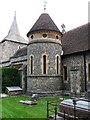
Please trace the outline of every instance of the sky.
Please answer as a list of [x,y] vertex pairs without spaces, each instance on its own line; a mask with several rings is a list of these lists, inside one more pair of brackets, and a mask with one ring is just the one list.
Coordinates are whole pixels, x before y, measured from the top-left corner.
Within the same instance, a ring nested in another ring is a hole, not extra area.
[[[7,35],[13,20],[15,11],[16,11],[16,15],[18,27],[20,32],[20,35],[26,39],[27,40],[29,39],[25,36],[39,17],[44,11],[44,0],[0,0],[0,41],[6,37]],[[88,21],[88,4],[89,0],[46,0],[47,2],[46,7],[46,11],[51,17],[60,30],[60,31],[62,30],[61,25],[64,24],[65,24],[66,28],[65,27],[66,31],[68,31],[72,29],[87,23]]]

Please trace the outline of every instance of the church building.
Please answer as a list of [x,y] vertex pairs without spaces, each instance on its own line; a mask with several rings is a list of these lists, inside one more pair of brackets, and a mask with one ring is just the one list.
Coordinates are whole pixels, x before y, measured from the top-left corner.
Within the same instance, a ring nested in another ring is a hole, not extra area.
[[7,36],[0,42],[0,48],[2,51],[0,54],[0,66],[4,66],[8,67],[12,66],[15,67],[21,71],[22,75],[22,79],[21,86],[24,92],[28,93],[29,94],[37,93],[43,95],[60,95],[63,89],[66,92],[80,94],[80,93],[84,93],[88,89],[88,85],[90,82],[90,37],[89,39],[90,30],[89,32],[90,24],[88,23],[86,24],[69,31],[64,33],[61,32],[56,25],[48,13],[42,13],[27,34],[28,39],[28,43],[24,38],[21,37],[17,24],[16,16],[15,14],[14,19]]

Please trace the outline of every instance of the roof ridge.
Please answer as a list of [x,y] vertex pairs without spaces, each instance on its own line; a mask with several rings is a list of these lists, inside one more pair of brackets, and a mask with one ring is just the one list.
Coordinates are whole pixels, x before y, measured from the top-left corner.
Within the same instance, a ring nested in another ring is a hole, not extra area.
[[85,23],[87,24],[81,25],[70,30],[64,33],[65,34],[71,32],[73,32],[75,30],[82,28],[82,27],[87,25],[90,24],[90,23]]

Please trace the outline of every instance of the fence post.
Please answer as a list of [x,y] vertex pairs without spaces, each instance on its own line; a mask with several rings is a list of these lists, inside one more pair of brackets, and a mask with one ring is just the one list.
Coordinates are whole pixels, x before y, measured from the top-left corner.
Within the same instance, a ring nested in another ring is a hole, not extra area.
[[65,120],[65,110],[64,112],[64,120]]
[[49,116],[49,102],[47,100],[47,119]]
[[76,104],[76,99],[73,99],[74,111],[74,120],[76,120],[76,106],[77,102]]
[[57,104],[55,107],[55,120],[56,120],[57,112]]

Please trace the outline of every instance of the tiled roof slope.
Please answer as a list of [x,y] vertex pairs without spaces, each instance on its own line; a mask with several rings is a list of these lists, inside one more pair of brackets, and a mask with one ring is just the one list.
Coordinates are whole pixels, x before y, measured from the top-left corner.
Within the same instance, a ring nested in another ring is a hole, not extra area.
[[69,54],[80,52],[81,52],[85,51],[90,50],[90,23],[83,25],[75,29],[69,31],[64,34],[62,38],[62,45],[64,53],[64,55]]
[[18,50],[17,51],[12,58],[15,58],[27,55],[27,47],[24,47]]
[[40,16],[33,26],[27,34],[28,37],[30,35],[28,34],[35,32],[35,31],[48,30],[60,32],[58,28],[55,24],[53,20],[51,18],[47,13],[44,13],[40,15]]

